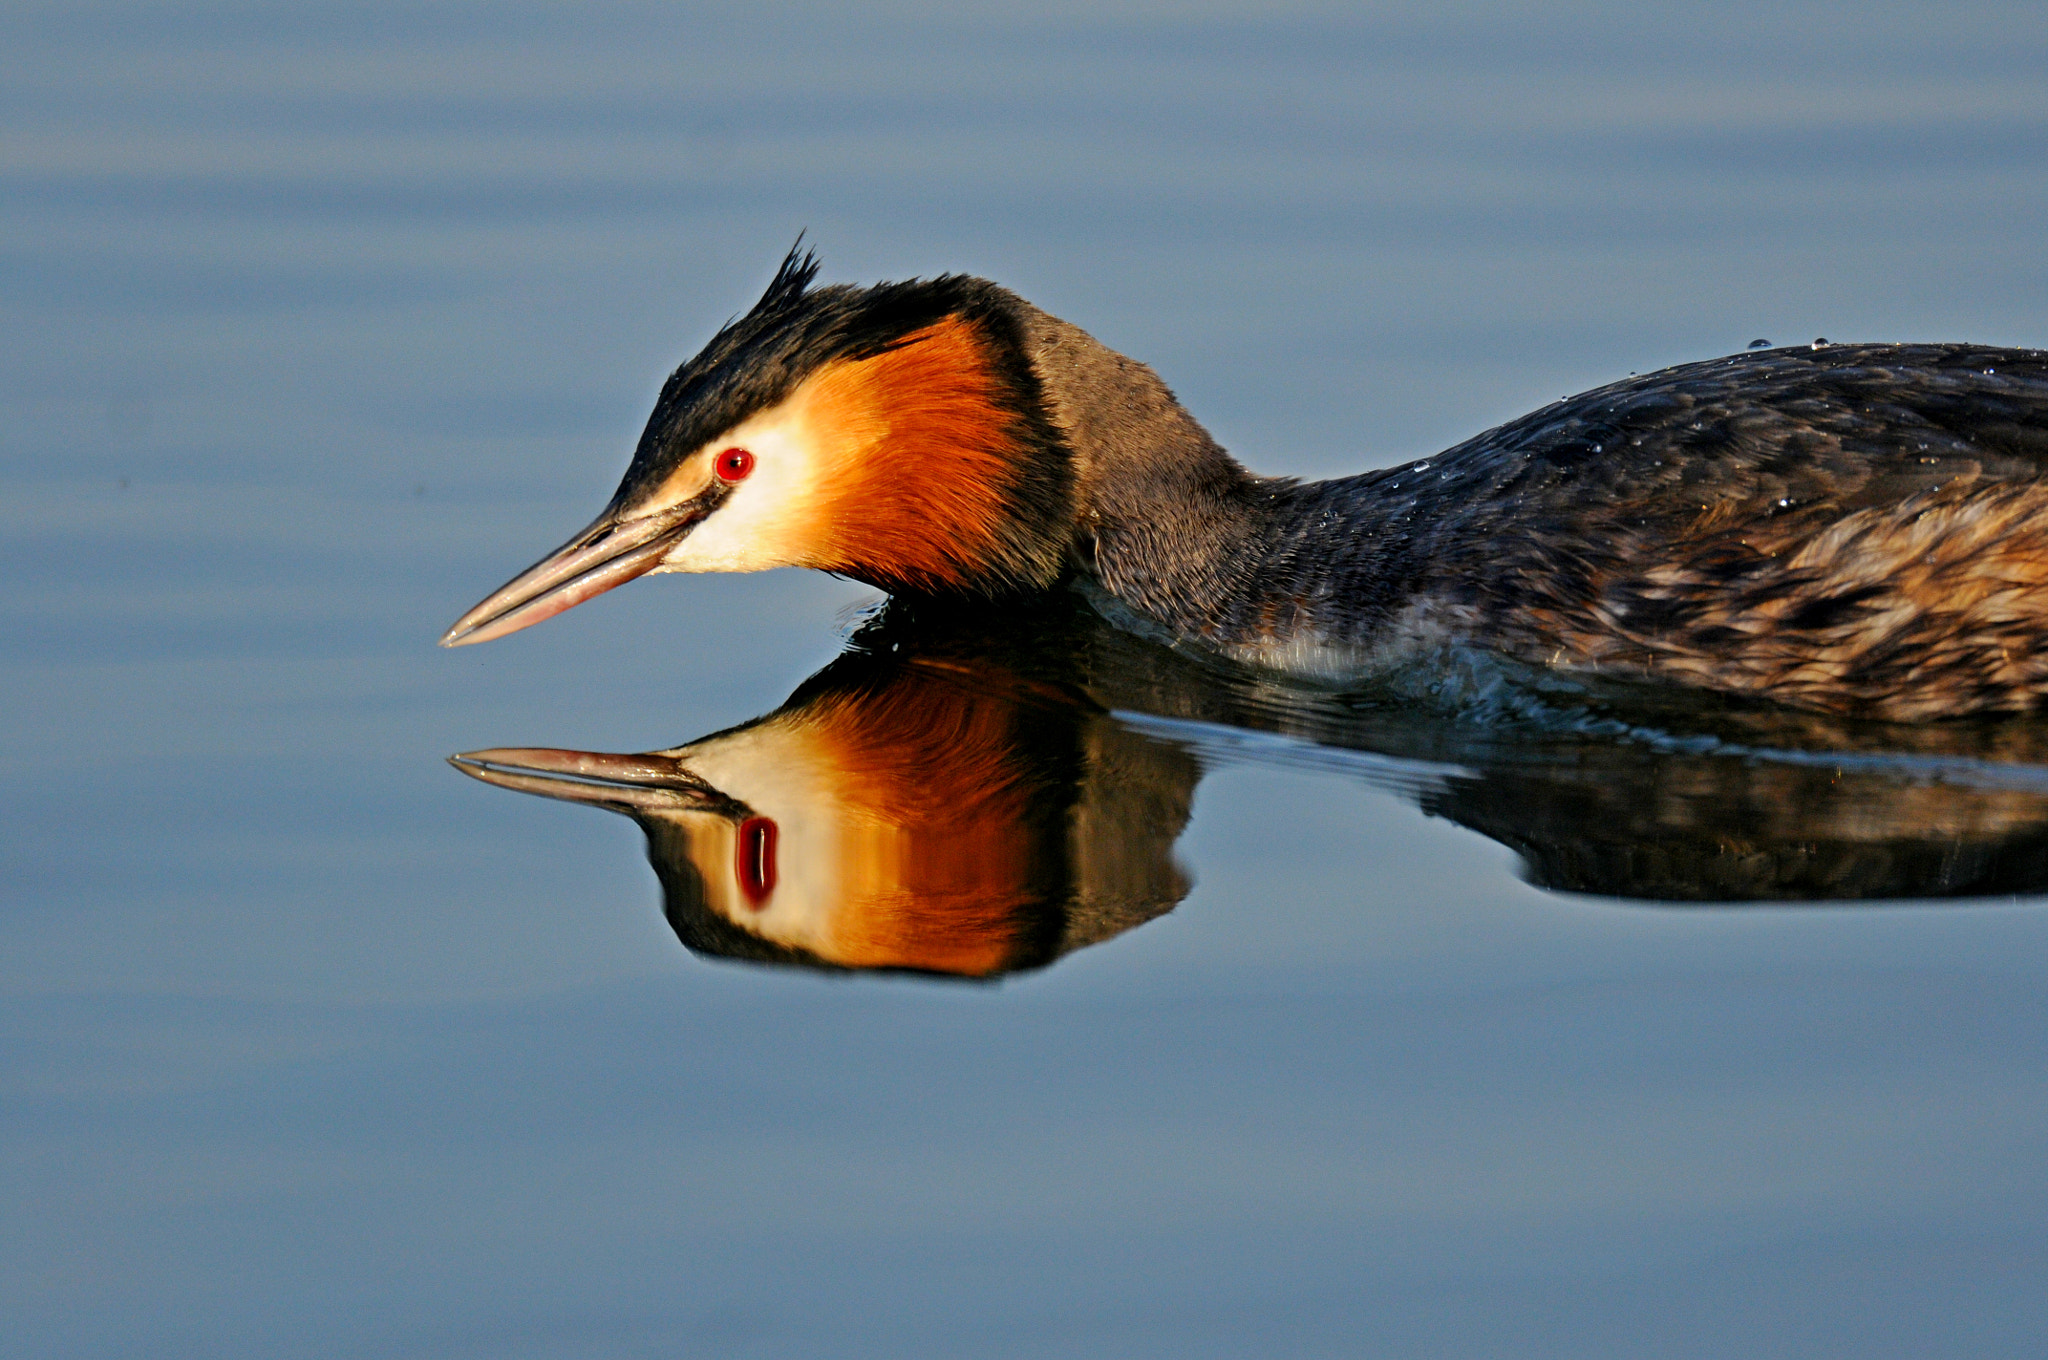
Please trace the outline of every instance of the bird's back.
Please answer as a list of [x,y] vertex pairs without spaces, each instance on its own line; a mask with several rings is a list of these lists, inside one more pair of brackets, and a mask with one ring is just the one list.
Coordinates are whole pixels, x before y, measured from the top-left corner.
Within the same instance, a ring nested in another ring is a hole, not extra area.
[[[1364,636],[1423,616],[1470,642],[1540,662],[1641,674],[1840,711],[1895,718],[2032,706],[2048,693],[2048,353],[1961,345],[1844,345],[1747,353],[1634,378],[1549,406],[1415,465],[1287,490],[1267,586],[1305,605],[1321,633]],[[1330,538],[1347,538],[1352,551],[1331,557]]]

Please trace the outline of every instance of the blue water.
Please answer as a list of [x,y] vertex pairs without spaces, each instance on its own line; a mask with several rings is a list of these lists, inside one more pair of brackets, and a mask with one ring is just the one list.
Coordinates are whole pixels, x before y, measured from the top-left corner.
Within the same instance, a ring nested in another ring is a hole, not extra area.
[[[1305,5],[1234,16],[1214,8],[282,6],[17,4],[0,23],[0,535],[5,837],[0,892],[0,1305],[10,1354],[347,1356],[936,1355],[2039,1356],[2048,1342],[2048,900],[2028,894],[1826,905],[1677,906],[1534,885],[1512,780],[1583,755],[1590,787],[1724,812],[1750,740],[1738,730],[1634,740],[1602,722],[1496,739],[1456,714],[1420,729],[1295,701],[1110,703],[1128,732],[1190,752],[1202,770],[1173,852],[1194,886],[1167,914],[992,984],[761,968],[688,954],[669,929],[641,835],[626,819],[481,787],[442,763],[451,752],[514,744],[626,753],[673,746],[769,712],[840,651],[875,601],[865,587],[805,574],[645,580],[511,639],[450,653],[431,644],[458,612],[587,520],[611,489],[663,374],[752,298],[800,228],[837,281],[976,271],[1149,363],[1257,471],[1321,475],[1425,454],[1572,390],[1766,338],[2048,340],[2048,17],[2035,5],[1440,6],[1409,16]],[[1869,771],[1872,804],[1910,823],[1912,788],[1984,788],[1954,765]]]

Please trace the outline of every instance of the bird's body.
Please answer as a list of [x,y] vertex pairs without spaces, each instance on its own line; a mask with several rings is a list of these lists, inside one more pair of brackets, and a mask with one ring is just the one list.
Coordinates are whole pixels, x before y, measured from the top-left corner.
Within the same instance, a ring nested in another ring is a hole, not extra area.
[[1211,439],[1153,372],[989,282],[952,277],[865,289],[808,287],[815,265],[792,256],[760,304],[670,378],[615,501],[589,530],[472,611],[444,641],[480,641],[524,626],[644,571],[814,566],[903,590],[998,597],[1080,581],[1116,615],[1252,664],[1341,679],[1447,644],[1491,649],[1537,665],[1651,677],[1850,714],[1894,719],[2029,708],[2048,698],[2048,353],[1961,345],[1829,345],[1749,352],[1637,377],[1566,400],[1407,466],[1315,483],[1252,476]]
[[[1754,352],[1653,373],[1555,404],[1428,459],[1383,471],[1306,484],[1248,478],[1224,486],[1204,524],[1134,499],[1097,543],[1094,574],[1107,593],[1171,629],[1254,663],[1337,676],[1377,668],[1440,642],[1479,646],[1538,664],[1645,675],[1844,712],[1899,718],[2031,706],[2048,690],[2048,355],[1964,346],[1866,346]],[[1213,535],[1207,552],[1184,546],[1203,531]]]

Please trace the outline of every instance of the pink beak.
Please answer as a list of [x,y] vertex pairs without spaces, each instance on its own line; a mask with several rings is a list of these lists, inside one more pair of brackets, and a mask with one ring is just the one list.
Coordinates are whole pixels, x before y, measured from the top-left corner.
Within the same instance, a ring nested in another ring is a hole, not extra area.
[[495,639],[531,626],[652,570],[708,511],[695,501],[653,514],[624,520],[610,509],[574,538],[510,581],[466,613],[440,638],[440,646],[463,646]]

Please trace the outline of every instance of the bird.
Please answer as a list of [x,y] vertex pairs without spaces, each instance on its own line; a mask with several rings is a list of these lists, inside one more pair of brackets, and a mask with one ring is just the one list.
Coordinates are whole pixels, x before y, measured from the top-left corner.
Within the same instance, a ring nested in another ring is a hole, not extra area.
[[666,379],[616,494],[590,526],[466,613],[440,640],[451,647],[504,637],[647,572],[731,572],[803,565],[897,593],[1005,602],[1072,585],[1118,624],[1228,662],[1320,683],[1353,682],[1462,647],[1569,674],[1637,680],[1846,717],[1899,722],[2036,709],[2048,700],[2048,352],[1974,344],[1826,343],[1753,349],[1627,378],[1545,406],[1424,459],[1318,482],[1252,474],[1217,443],[1154,371],[989,280],[953,273],[866,286],[816,283],[820,263],[799,239],[757,302]]

